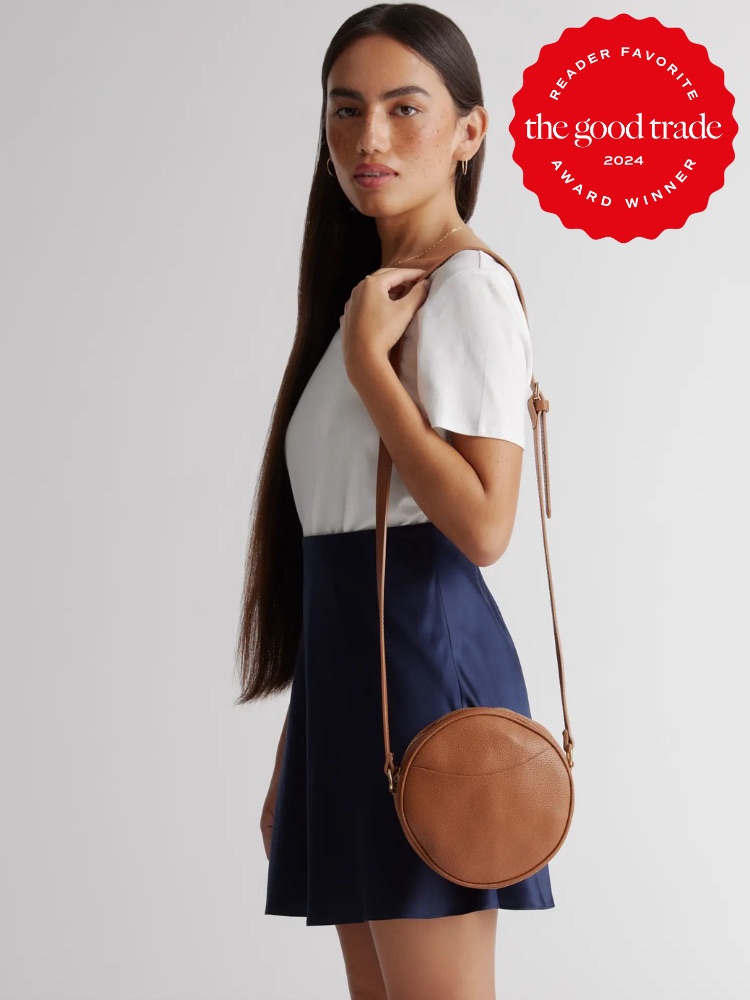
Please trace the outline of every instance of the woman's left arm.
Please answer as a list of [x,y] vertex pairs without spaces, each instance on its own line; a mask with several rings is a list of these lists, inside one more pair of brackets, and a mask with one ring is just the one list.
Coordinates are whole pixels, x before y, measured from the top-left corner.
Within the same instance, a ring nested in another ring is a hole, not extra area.
[[358,349],[351,351],[347,360],[347,374],[363,401],[405,485],[427,517],[477,566],[489,566],[503,555],[510,540],[515,520],[521,479],[523,448],[514,442],[495,438],[450,433],[450,443],[442,438],[430,425],[399,379],[386,353],[374,343],[363,337]]
[[[515,519],[520,484],[523,448],[513,440],[449,431],[449,440],[444,440],[432,427],[437,422],[426,419],[399,379],[389,359],[389,353],[427,297],[429,279],[420,268],[381,268],[359,281],[346,304],[341,320],[344,361],[348,376],[365,405],[405,485],[426,516],[476,565],[489,566],[500,558],[509,544]],[[472,327],[471,310],[479,300],[476,295],[496,294],[480,274],[479,286],[468,288],[462,300],[451,298],[459,323],[466,315]],[[494,324],[498,303],[493,297],[489,309]],[[484,429],[484,425],[471,420],[460,425]],[[450,355],[442,352],[443,365],[450,364]]]

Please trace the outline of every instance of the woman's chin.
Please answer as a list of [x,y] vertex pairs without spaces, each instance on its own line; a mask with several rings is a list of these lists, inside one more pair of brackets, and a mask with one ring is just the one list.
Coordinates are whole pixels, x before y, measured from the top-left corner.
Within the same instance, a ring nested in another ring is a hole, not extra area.
[[382,218],[399,215],[403,213],[405,209],[403,205],[397,205],[383,193],[377,192],[373,192],[364,198],[350,199],[350,202],[357,211],[364,216],[375,218]]

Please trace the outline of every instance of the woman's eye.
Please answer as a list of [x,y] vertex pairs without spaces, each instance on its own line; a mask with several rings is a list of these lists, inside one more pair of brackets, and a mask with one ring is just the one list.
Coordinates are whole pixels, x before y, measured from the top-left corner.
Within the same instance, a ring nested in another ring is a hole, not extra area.
[[[334,110],[333,115],[335,117],[342,118],[350,118],[359,112],[357,108],[344,106]],[[398,111],[402,111],[406,110],[410,112],[414,112],[414,114],[405,114],[399,116],[406,117],[412,117],[416,114],[419,113],[416,107],[409,105],[400,105],[395,109]],[[352,114],[347,113],[352,111]]]

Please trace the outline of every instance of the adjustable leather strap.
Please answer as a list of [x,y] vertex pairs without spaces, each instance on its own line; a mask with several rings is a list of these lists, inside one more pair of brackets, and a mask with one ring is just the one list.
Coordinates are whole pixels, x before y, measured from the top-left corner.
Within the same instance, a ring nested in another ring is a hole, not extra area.
[[[528,408],[533,430],[536,476],[548,583],[564,722],[563,747],[570,767],[573,768],[572,750],[575,744],[571,732],[567,709],[563,659],[556,612],[545,518],[551,517],[547,431],[546,426],[549,401],[542,393],[532,373],[531,386]],[[381,681],[385,759],[384,772],[388,778],[390,791],[394,788],[394,774],[397,770],[390,746],[386,671],[384,615],[387,514],[392,465],[392,460],[381,437],[379,446],[376,495],[376,566],[380,623]],[[466,249],[476,249],[487,253],[507,269],[513,278],[528,323],[528,317],[524,297],[518,279],[510,266],[497,254],[485,246],[461,246],[435,262],[431,262],[425,270],[425,277],[456,253]],[[391,350],[391,362],[398,375],[403,344],[403,336]]]

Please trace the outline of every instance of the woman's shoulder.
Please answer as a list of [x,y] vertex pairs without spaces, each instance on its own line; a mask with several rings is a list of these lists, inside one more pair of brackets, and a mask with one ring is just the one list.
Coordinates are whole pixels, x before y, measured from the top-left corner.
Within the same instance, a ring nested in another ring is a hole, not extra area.
[[488,251],[471,247],[459,250],[434,270],[430,279],[430,291],[422,308],[428,312],[439,308],[446,298],[487,302],[497,298],[510,302],[523,313],[523,308],[514,278],[509,269]]
[[[419,402],[432,427],[461,434],[507,439],[524,447],[526,404],[532,372],[532,351],[528,326],[513,278],[506,267],[489,253],[474,247],[464,247],[434,269],[427,297],[416,314],[414,346],[406,356],[410,377],[416,384]],[[408,364],[414,364],[414,376]]]
[[456,273],[460,271],[466,271],[477,270],[482,271],[507,270],[496,258],[489,249],[481,249],[474,247],[468,247],[457,251],[436,269],[435,273]]

